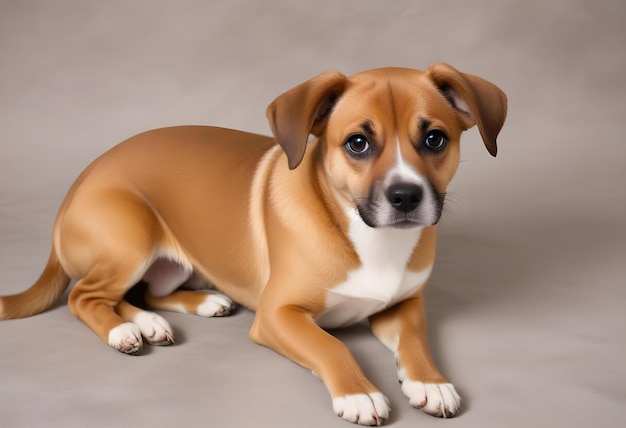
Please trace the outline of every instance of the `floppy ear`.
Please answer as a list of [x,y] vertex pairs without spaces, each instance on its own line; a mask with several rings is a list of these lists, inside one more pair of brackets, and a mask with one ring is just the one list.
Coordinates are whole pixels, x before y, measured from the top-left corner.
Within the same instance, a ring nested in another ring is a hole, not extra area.
[[301,84],[277,97],[267,108],[266,114],[275,137],[287,156],[290,170],[296,168],[301,162],[305,152],[309,134],[319,136],[335,103],[346,87],[347,78],[343,74],[336,72],[325,72]]
[[503,91],[493,84],[479,77],[460,72],[449,65],[441,63],[433,65],[426,71],[426,76],[436,85],[447,100],[459,114],[467,129],[476,124],[487,149],[492,156],[496,156],[497,152],[496,138],[502,127],[506,117],[507,109],[507,98]]

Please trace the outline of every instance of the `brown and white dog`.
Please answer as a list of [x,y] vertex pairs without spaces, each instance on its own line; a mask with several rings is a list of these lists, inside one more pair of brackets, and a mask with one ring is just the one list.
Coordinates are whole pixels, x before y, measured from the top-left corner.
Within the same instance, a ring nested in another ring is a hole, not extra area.
[[[434,263],[436,226],[442,211],[446,189],[458,166],[460,133],[476,124],[490,154],[496,155],[496,138],[506,117],[506,95],[492,83],[438,63],[424,72],[400,68],[375,69],[348,77],[336,72],[326,72],[280,95],[266,110],[275,139],[222,128],[190,126],[147,131],[118,145],[89,165],[70,189],[55,221],[51,256],[39,280],[24,293],[0,298],[0,320],[29,316],[49,308],[67,288],[71,278],[79,279],[69,294],[69,309],[105,342],[123,353],[135,353],[142,348],[142,337],[150,344],[165,345],[175,342],[172,329],[162,316],[137,308],[124,299],[127,291],[142,280],[147,284],[146,302],[153,308],[209,316],[226,315],[235,301],[257,313],[249,337],[309,369],[323,380],[332,397],[334,411],[344,419],[364,425],[380,425],[390,414],[386,398],[364,375],[345,345],[323,329],[350,325],[368,318],[374,334],[396,355],[402,390],[412,405],[432,415],[448,417],[458,412],[461,398],[432,362],[426,338],[423,290]],[[202,277],[223,292],[179,289],[188,278]]]

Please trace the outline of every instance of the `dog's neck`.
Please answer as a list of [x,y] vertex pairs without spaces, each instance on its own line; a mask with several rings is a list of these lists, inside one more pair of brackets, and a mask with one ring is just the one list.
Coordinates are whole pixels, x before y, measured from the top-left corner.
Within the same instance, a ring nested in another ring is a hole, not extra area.
[[348,234],[363,265],[374,265],[385,266],[391,270],[396,270],[403,273],[411,255],[416,247],[421,235],[423,228],[419,227],[408,229],[403,229],[388,227],[373,228],[365,224],[359,215],[356,209],[351,209],[348,214],[350,218],[350,226]]
[[349,272],[345,281],[328,290],[326,309],[316,320],[323,327],[334,328],[354,324],[396,303],[422,287],[430,274],[432,266],[418,272],[408,271],[407,266],[424,228],[400,229],[387,227],[373,228],[365,224],[356,210],[352,209],[348,214],[350,224],[347,236],[360,262],[360,266]]

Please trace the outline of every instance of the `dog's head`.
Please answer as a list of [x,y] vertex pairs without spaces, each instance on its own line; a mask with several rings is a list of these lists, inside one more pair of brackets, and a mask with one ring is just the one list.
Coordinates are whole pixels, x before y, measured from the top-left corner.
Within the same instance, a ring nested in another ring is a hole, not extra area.
[[459,162],[460,133],[476,124],[488,151],[495,157],[497,151],[496,138],[506,118],[506,96],[499,88],[484,79],[460,72],[446,64],[435,64],[424,72],[400,68],[375,69],[348,77],[336,72],[324,73],[284,93],[270,104],[267,113],[273,133],[287,156],[290,169],[296,168],[303,159],[310,133],[318,138],[326,179],[336,198],[349,209],[356,209],[365,223],[372,227],[416,227],[436,224],[440,218],[447,186],[455,173]]

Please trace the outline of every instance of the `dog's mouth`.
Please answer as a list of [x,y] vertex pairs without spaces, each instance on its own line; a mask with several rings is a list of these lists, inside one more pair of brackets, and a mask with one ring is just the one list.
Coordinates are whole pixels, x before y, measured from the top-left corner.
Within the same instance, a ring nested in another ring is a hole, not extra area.
[[419,210],[409,213],[394,212],[397,210],[392,209],[382,210],[378,210],[368,204],[361,201],[356,203],[357,212],[364,223],[370,227],[375,228],[388,227],[400,229],[409,229],[413,228],[431,226],[435,224],[439,221],[439,213],[433,220],[424,219]]
[[399,229],[408,229],[418,227],[422,227],[426,225],[420,223],[420,222],[408,219],[397,221],[386,226]]

